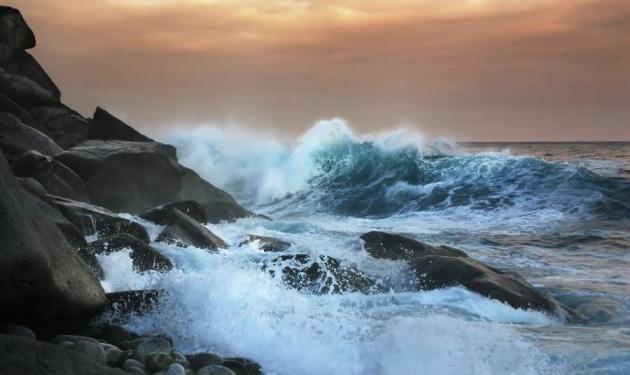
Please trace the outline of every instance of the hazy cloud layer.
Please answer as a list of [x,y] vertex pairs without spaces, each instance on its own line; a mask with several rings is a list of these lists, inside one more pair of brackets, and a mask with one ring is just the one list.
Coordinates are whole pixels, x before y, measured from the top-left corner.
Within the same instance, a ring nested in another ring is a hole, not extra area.
[[298,133],[319,118],[339,116],[350,120],[355,127],[369,132],[406,122],[431,135],[446,135],[461,139],[576,139],[630,139],[630,3],[626,0],[417,0],[264,1],[240,0],[138,0],[134,1],[112,0],[21,0],[8,2],[20,8],[39,38],[34,52],[61,87],[66,102],[89,115],[98,103],[124,116],[131,123],[150,131],[171,125],[233,120],[257,126],[275,127],[290,134]]

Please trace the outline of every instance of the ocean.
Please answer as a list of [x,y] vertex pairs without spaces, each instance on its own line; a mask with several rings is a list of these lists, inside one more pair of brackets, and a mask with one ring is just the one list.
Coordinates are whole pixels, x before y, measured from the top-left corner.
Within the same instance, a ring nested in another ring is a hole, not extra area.
[[[358,135],[340,119],[321,121],[292,143],[251,132],[202,128],[170,134],[164,141],[177,146],[179,161],[234,196],[246,208],[274,219],[254,218],[207,226],[231,246],[217,254],[155,242],[154,247],[174,260],[175,268],[168,273],[133,273],[127,252],[99,257],[106,275],[103,285],[107,291],[160,287],[167,292],[158,309],[142,319],[131,318],[126,325],[137,330],[166,332],[186,351],[212,351],[224,356],[244,356],[260,362],[267,374],[613,374],[630,374],[630,143],[455,143],[442,139],[427,141],[413,132],[401,130],[373,135]],[[400,233],[432,244],[453,246],[496,268],[517,272],[533,285],[585,316],[586,324],[571,324],[537,311],[520,310],[457,287],[417,292],[404,262],[371,259],[358,236],[372,230]],[[264,253],[255,244],[239,245],[248,234],[276,237],[294,244],[285,252],[333,256],[382,282],[387,291],[367,295],[358,293],[322,294],[317,290],[295,291],[261,269],[278,254]],[[155,225],[133,218],[145,226],[154,239],[160,231]]]

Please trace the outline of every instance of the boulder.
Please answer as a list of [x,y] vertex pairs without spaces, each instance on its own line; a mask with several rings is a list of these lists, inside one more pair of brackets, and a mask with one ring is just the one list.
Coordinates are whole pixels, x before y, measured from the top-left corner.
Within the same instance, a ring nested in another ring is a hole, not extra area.
[[203,367],[197,371],[197,375],[236,375],[236,373],[230,369],[221,365],[208,365]]
[[201,224],[207,224],[205,210],[202,205],[195,201],[187,200],[189,201],[184,201],[172,202],[152,209],[141,215],[149,221],[161,223],[166,221],[167,216],[171,214],[173,208],[177,209]]
[[96,234],[100,236],[109,236],[121,233],[127,233],[145,242],[149,243],[149,236],[143,227],[139,224],[128,219],[122,217],[106,209],[83,202],[80,202],[56,196],[49,195],[47,198],[58,210],[86,236],[92,235]]
[[44,134],[32,128],[21,122],[18,118],[13,115],[5,113],[0,113],[0,150],[7,154],[20,154],[26,151],[35,150],[47,156],[54,156],[63,152],[63,151],[54,141]]
[[144,219],[165,227],[159,235],[156,240],[169,243],[174,243],[182,247],[192,246],[212,250],[216,250],[219,248],[226,248],[227,244],[220,238],[210,231],[210,230],[179,210],[173,207],[169,207],[158,210],[152,210],[140,216]]
[[[159,302],[162,292],[161,290],[133,290],[131,291],[127,291],[107,293],[107,312],[120,316],[131,314],[142,315],[156,308]],[[115,320],[111,323],[117,323]]]
[[58,99],[49,91],[43,88],[38,84],[29,78],[19,75],[0,71],[0,91],[4,93],[9,97],[17,104],[22,107],[28,109],[35,106],[44,105],[53,105],[58,103]]
[[213,353],[201,352],[202,353],[197,353],[186,355],[186,359],[187,359],[191,369],[194,371],[197,371],[202,368],[209,365],[220,365],[223,361],[221,357]]
[[122,370],[108,367],[75,350],[56,345],[30,339],[0,334],[0,374],[57,375],[126,375]]
[[292,244],[288,242],[275,238],[250,234],[246,237],[248,238],[240,243],[239,242],[239,247],[243,246],[247,244],[252,243],[256,245],[259,249],[265,252],[283,252],[291,248]]
[[115,140],[139,142],[154,142],[153,140],[145,136],[133,128],[109,113],[101,107],[97,107],[90,123],[90,130],[88,136],[89,139],[107,140]]
[[55,224],[38,205],[35,197],[27,192],[20,186],[10,170],[4,156],[0,154],[0,304],[0,317],[24,320],[43,318],[67,318],[89,316],[101,310],[105,304],[105,295],[98,281],[68,242]]
[[250,375],[262,375],[263,373],[261,365],[249,359],[240,357],[232,357],[224,359],[224,366],[229,367],[229,362],[238,362],[244,365]]
[[263,270],[267,270],[274,277],[279,274],[284,284],[293,289],[320,294],[351,292],[369,293],[381,291],[380,285],[353,266],[343,264],[338,259],[324,255],[320,255],[314,259],[307,254],[292,254],[279,256],[263,266]]
[[13,115],[19,119],[23,123],[41,132],[44,132],[44,128],[27,110],[20,106],[14,101],[4,93],[0,92],[0,112],[4,112]]
[[131,250],[130,257],[133,263],[133,267],[136,271],[141,272],[150,270],[165,271],[171,270],[173,266],[172,262],[165,256],[160,253],[144,242],[126,233],[121,233],[106,237],[90,243],[83,251],[93,255],[100,254],[108,254],[125,249]]
[[0,62],[4,62],[12,57],[15,51],[21,51],[32,48],[36,45],[36,42],[34,34],[18,10],[14,8],[6,6],[0,6]]
[[45,189],[38,181],[31,177],[22,178],[18,177],[17,179],[21,186],[27,191],[37,197],[44,199],[48,193]]
[[38,85],[52,94],[55,99],[59,100],[61,95],[61,94],[58,88],[46,72],[32,55],[25,51],[15,51],[11,59],[0,64],[4,68],[6,72],[17,75],[23,76],[38,84]]
[[551,297],[537,291],[519,275],[502,271],[484,264],[470,257],[463,251],[445,246],[437,247],[395,234],[376,232],[371,232],[362,236],[365,248],[373,257],[396,260],[407,260],[416,276],[420,289],[433,289],[460,285],[472,291],[488,298],[495,299],[519,309],[531,309],[538,310],[573,321],[583,321],[580,316]]
[[35,177],[50,174],[52,167],[52,157],[44,155],[35,150],[30,150],[18,155],[16,159],[11,163],[12,171],[16,177]]
[[46,130],[52,133],[61,134],[77,134],[82,135],[84,139],[86,138],[89,130],[89,122],[79,114],[64,105],[58,103],[54,105],[32,107],[30,112],[36,120],[46,128]]

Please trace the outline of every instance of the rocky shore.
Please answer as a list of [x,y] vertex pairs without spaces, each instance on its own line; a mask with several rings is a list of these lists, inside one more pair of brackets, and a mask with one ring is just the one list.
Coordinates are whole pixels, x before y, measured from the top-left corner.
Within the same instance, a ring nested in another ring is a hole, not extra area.
[[[101,285],[103,273],[97,256],[129,248],[134,271],[167,272],[174,268],[173,261],[153,248],[146,228],[121,213],[129,213],[160,227],[161,231],[155,239],[182,247],[192,246],[214,252],[234,246],[252,244],[265,252],[279,253],[272,261],[261,266],[261,271],[282,279],[286,287],[317,293],[377,293],[385,290],[381,282],[373,279],[354,266],[322,254],[315,259],[307,254],[288,253],[293,244],[273,238],[250,235],[237,244],[229,244],[210,230],[206,224],[237,220],[255,215],[240,205],[227,193],[204,180],[194,171],[180,164],[175,147],[154,141],[99,107],[89,119],[62,103],[60,90],[28,50],[36,46],[35,36],[18,10],[0,6],[0,208],[0,374],[91,374],[246,375],[262,374],[264,369],[254,361],[243,358],[224,358],[212,353],[182,353],[163,332],[134,332],[98,318],[105,312],[140,314],[159,305],[160,291],[128,291],[106,294]],[[566,320],[580,322],[581,317],[552,298],[538,291],[519,276],[490,267],[453,248],[427,244],[397,234],[371,232],[362,236],[365,250],[374,258],[407,261],[417,282],[417,289],[432,289],[460,284],[472,291],[522,309],[536,309]]]

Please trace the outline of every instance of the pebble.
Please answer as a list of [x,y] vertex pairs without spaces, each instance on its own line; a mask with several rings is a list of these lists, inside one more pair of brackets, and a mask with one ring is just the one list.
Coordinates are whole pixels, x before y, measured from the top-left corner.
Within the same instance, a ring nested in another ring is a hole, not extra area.
[[237,374],[230,369],[226,367],[219,365],[209,365],[203,367],[197,371],[197,375],[235,375]]

